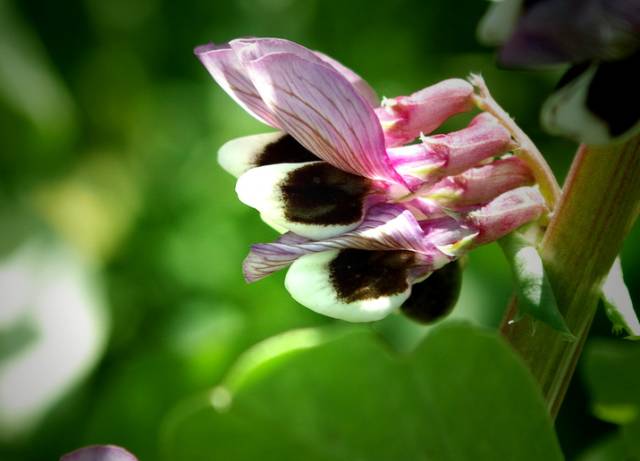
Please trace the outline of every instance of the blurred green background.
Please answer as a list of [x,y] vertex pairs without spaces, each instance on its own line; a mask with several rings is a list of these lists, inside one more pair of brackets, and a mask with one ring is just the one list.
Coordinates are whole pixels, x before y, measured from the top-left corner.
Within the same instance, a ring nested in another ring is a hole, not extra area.
[[[195,45],[251,35],[284,37],[330,54],[365,77],[382,96],[405,95],[442,79],[481,71],[495,96],[533,138],[562,180],[576,148],[571,142],[546,135],[539,127],[538,109],[561,72],[518,72],[496,69],[493,50],[478,45],[474,30],[487,5],[479,0],[455,1],[276,0],[202,1],[136,0],[19,1],[0,0],[0,251],[2,274],[0,309],[0,459],[6,461],[55,459],[74,448],[98,442],[124,445],[144,460],[171,459],[165,448],[182,424],[208,424],[190,420],[190,405],[216,385],[241,353],[258,341],[295,328],[335,324],[295,304],[284,291],[282,272],[251,286],[242,280],[241,263],[251,243],[271,241],[276,235],[234,197],[234,180],[216,165],[216,148],[231,138],[268,130],[242,111],[213,81],[191,52]],[[462,297],[454,315],[490,328],[498,325],[511,288],[509,271],[496,245],[473,252],[466,270]],[[577,459],[590,445],[616,433],[616,427],[593,418],[585,383],[578,372],[557,423],[560,443],[568,459]],[[640,229],[636,225],[624,248],[623,267],[636,306],[640,303]],[[193,446],[193,459],[215,459],[215,432],[209,435],[213,448]],[[610,323],[599,313],[591,336],[610,337]],[[460,116],[444,128],[460,127],[469,119]]]

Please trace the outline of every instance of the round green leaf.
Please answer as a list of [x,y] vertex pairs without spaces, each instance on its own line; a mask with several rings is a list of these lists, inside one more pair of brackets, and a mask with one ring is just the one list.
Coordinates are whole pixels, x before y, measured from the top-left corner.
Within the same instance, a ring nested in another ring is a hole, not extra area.
[[[166,442],[166,459],[197,460],[209,452],[214,459],[309,460],[494,460],[498,459],[539,460],[561,460],[562,456],[541,397],[532,378],[521,362],[502,340],[492,333],[462,323],[450,322],[433,328],[422,344],[411,356],[401,358],[389,354],[370,331],[360,330],[342,335],[314,347],[289,354],[266,372],[256,363],[257,378],[245,380],[225,397],[227,405],[214,407],[207,405],[195,410],[177,426]],[[222,390],[219,386],[212,395],[216,400]]]

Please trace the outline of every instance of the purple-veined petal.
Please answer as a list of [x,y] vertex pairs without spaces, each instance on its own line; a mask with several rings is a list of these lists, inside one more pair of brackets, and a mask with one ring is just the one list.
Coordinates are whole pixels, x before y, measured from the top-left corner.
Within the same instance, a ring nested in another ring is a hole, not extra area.
[[262,100],[256,89],[233,51],[228,44],[215,45],[212,43],[196,47],[194,52],[217,83],[242,107],[250,114],[260,121],[275,128],[279,127],[277,120]]
[[326,65],[324,61],[311,50],[297,43],[285,39],[277,38],[243,38],[232,40],[228,45],[233,49],[240,62],[244,64],[254,61],[270,54],[279,53],[288,53],[311,62]]
[[357,74],[336,60],[325,54],[317,51],[313,51],[299,44],[285,39],[275,38],[244,38],[231,41],[230,45],[234,50],[242,62],[247,62],[255,60],[272,53],[290,53],[309,61],[327,65],[341,74],[350,82],[358,93],[374,107],[378,106],[379,100],[375,92],[368,84],[368,83]]
[[[245,278],[248,282],[256,281],[290,264],[298,258],[306,254],[347,248],[367,250],[407,250],[422,254],[427,263],[438,265],[432,260],[440,257],[437,250],[431,245],[426,237],[426,232],[416,220],[411,212],[399,205],[381,204],[371,208],[362,224],[354,230],[332,238],[320,241],[309,240],[290,233],[284,235],[274,243],[253,245],[251,250],[244,262],[243,267]],[[434,226],[431,230],[436,231]]]
[[323,64],[314,63],[289,53],[273,53],[245,64],[250,72],[250,76],[264,101],[277,117],[282,127],[308,149],[319,157],[344,171],[370,178],[403,184],[403,180],[392,167],[386,153],[383,134],[378,119],[367,101],[362,98],[348,81],[336,71]]
[[113,445],[94,445],[81,448],[62,456],[60,461],[137,461],[137,458],[123,448]]
[[379,99],[375,91],[365,80],[356,73],[338,61],[327,55],[318,51],[314,51],[321,59],[329,64],[337,71],[345,77],[353,86],[358,93],[374,107],[379,106]]

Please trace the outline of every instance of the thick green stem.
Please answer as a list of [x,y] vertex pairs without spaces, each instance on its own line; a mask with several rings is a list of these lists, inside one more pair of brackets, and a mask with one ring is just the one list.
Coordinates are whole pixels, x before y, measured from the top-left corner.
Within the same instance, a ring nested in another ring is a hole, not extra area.
[[556,416],[575,368],[597,307],[601,285],[621,247],[624,239],[640,211],[640,135],[622,144],[604,147],[581,146],[574,161],[562,194],[540,247],[540,252],[560,309],[569,328],[578,340],[569,342],[560,333],[541,323],[525,318],[514,323],[515,305],[509,307],[501,328],[504,336],[522,356],[539,382],[552,417]]

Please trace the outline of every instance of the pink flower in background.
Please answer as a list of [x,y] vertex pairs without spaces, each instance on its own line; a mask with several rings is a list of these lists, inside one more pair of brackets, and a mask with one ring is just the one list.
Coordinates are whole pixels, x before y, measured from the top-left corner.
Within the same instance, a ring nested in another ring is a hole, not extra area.
[[[407,97],[386,99],[381,107],[371,87],[356,74],[329,57],[283,39],[238,39],[224,45],[203,45],[194,51],[220,86],[250,114],[279,131],[233,139],[219,150],[220,165],[238,177],[236,190],[241,201],[257,209],[265,221],[286,234],[272,244],[255,245],[244,264],[245,279],[252,282],[290,264],[285,285],[296,301],[322,314],[351,321],[379,320],[409,300],[413,285],[428,280],[429,275],[479,244],[493,241],[538,216],[546,209],[536,188],[526,187],[534,182],[529,170],[517,157],[492,160],[510,150],[510,133],[487,112],[476,116],[467,128],[451,133],[426,136],[451,116],[472,108],[473,87],[462,79],[447,80]],[[418,144],[402,145],[419,137]]]
[[488,45],[502,45],[497,58],[502,67],[532,69],[571,64],[542,108],[542,121],[547,131],[590,144],[605,144],[629,138],[640,130],[640,117],[639,92],[637,83],[640,64],[640,2],[624,0],[553,0],[539,1],[505,0],[492,4],[480,23],[478,31],[480,40]]
[[137,458],[123,448],[113,445],[94,445],[78,449],[61,457],[60,461],[137,461]]

